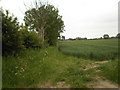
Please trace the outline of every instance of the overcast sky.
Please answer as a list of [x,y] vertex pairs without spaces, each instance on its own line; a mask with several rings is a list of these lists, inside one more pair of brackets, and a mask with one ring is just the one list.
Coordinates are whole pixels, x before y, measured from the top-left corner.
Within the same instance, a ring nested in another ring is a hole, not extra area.
[[[92,38],[98,38],[103,36],[103,34],[108,34],[111,36],[116,36],[116,35],[118,32],[118,1],[120,0],[46,0],[51,4],[52,4],[59,9],[59,14],[63,16],[63,20],[65,25],[65,29],[66,31],[62,34],[67,38],[83,37]],[[1,0],[0,5],[1,6],[5,9],[7,9],[17,17],[18,17],[19,21],[22,22],[24,15],[25,9],[24,2],[27,6],[28,5],[35,0]]]

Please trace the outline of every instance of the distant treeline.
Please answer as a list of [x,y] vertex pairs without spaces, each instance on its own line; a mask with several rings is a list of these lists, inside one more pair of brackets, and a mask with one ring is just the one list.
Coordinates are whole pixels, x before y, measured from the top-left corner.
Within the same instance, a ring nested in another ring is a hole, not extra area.
[[[109,35],[108,34],[104,34],[103,37],[98,38],[88,39],[86,37],[84,38],[79,37],[73,38],[65,39],[65,36],[63,36],[58,40],[93,40],[106,39],[119,38],[120,38],[120,33],[119,33],[115,36],[109,37]],[[63,39],[63,37],[64,37],[64,38]]]

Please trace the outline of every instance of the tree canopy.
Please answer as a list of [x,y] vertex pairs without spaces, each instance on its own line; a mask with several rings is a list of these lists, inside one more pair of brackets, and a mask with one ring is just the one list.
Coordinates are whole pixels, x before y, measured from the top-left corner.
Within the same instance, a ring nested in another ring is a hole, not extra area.
[[108,39],[109,37],[109,35],[107,34],[105,34],[103,35],[104,39]]
[[[59,13],[58,9],[57,9],[52,5],[48,4],[46,5],[42,5],[39,7],[33,8],[29,10],[28,9],[25,13],[24,22],[25,20],[25,25],[28,26],[30,30],[34,30],[38,31],[38,33],[41,39],[42,44],[43,43],[47,42],[50,45],[56,45],[57,40],[60,35],[60,33],[64,31],[64,23],[62,19],[62,18],[63,17],[58,14]],[[38,5],[37,3],[36,5]]]
[[115,36],[118,38],[120,38],[120,33],[119,33]]

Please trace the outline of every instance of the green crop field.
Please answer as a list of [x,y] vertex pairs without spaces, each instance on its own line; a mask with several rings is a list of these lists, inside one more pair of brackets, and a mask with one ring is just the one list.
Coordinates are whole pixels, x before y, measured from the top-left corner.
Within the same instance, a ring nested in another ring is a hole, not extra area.
[[101,60],[113,60],[117,58],[118,54],[118,39],[106,39],[102,40],[77,40],[73,41],[67,40],[69,41],[60,41],[58,45],[60,51],[64,53],[64,54],[71,55],[78,57],[90,59]]

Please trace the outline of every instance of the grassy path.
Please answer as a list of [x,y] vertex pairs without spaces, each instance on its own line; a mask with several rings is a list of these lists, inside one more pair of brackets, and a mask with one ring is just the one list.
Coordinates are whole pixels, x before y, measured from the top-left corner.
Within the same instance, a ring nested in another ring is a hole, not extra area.
[[[92,76],[93,78],[94,79],[90,82],[86,83],[86,86],[90,88],[118,88],[118,85],[108,80],[103,77],[100,76],[96,74]],[[56,86],[52,86],[50,81],[47,82],[43,84],[39,84],[38,83],[37,88],[70,88],[71,87],[68,83],[67,85],[65,81],[56,82]],[[81,70],[86,71],[86,70],[95,69],[95,70],[94,74],[95,72],[99,72],[102,71],[97,68],[102,64],[110,62],[111,61],[97,61],[91,64],[86,65],[88,66],[81,67],[80,71]]]
[[[103,77],[101,77],[101,76],[96,74],[95,78],[94,76],[94,81],[89,83],[88,86],[90,88],[118,88],[118,85],[108,80]],[[86,66],[88,67],[84,70],[88,69],[86,70],[93,68],[95,69],[95,72],[101,72],[101,70],[99,68],[100,64],[102,64],[110,62],[111,61],[97,61],[96,63],[95,61],[93,65]]]

